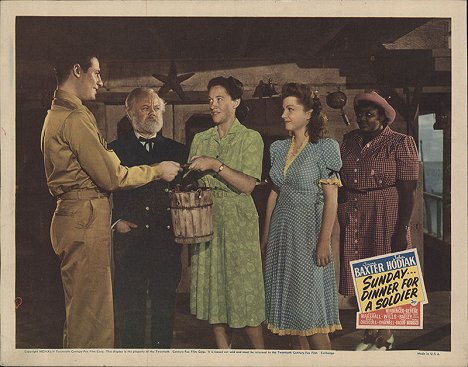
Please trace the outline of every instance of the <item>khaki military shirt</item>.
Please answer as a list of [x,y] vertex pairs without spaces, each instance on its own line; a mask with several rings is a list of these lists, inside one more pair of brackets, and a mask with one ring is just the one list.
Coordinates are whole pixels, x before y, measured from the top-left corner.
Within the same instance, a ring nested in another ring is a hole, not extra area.
[[45,173],[49,190],[54,197],[73,190],[99,189],[106,191],[113,191],[125,188],[133,188],[141,186],[159,177],[157,165],[151,166],[146,165],[131,167],[122,166],[119,159],[113,151],[107,148],[107,143],[100,134],[96,124],[95,118],[89,109],[83,105],[80,99],[70,93],[60,90],[56,90],[51,108],[46,116],[41,136],[41,146],[44,156]]

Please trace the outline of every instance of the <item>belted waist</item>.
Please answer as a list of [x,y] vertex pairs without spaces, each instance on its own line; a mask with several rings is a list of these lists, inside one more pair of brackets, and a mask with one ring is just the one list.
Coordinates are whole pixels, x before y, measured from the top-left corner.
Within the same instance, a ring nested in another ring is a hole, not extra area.
[[96,189],[87,189],[85,190],[75,190],[68,192],[62,194],[57,196],[56,197],[57,200],[83,200],[101,198],[105,197],[109,197],[110,194],[107,192],[100,191]]
[[357,189],[353,189],[348,187],[344,187],[347,192],[361,194],[365,194],[369,192],[378,191],[393,187],[397,187],[394,185],[390,185],[386,186],[373,188],[361,189],[362,190]]

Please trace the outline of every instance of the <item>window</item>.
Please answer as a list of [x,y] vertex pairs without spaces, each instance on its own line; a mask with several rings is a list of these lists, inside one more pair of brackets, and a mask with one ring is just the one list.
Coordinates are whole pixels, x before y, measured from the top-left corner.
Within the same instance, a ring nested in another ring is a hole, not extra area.
[[443,210],[442,206],[443,180],[443,130],[434,130],[433,126],[435,122],[435,114],[427,114],[425,115],[420,115],[418,119],[419,141],[419,150],[420,158],[423,163],[423,187],[424,209],[424,229],[426,233],[441,239],[443,235]]

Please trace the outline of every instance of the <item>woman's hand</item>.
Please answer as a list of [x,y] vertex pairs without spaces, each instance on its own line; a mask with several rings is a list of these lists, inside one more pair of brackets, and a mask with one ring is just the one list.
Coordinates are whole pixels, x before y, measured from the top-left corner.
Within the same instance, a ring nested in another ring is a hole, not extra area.
[[[190,162],[189,170],[205,171],[212,170],[226,182],[240,192],[250,194],[254,189],[256,185],[256,180],[255,178],[227,166],[216,159],[211,157],[203,156],[193,156]],[[221,171],[219,170],[222,165],[225,168]]]
[[392,246],[392,252],[397,252],[405,250],[407,247],[407,227],[403,226],[398,226],[393,236],[392,241],[391,248]]
[[398,225],[393,236],[391,243],[392,252],[396,252],[404,250],[407,248],[407,235],[408,227],[407,225],[410,221],[411,216],[415,201],[414,195],[417,184],[417,180],[404,181],[398,180],[396,184],[399,197]]
[[221,166],[221,162],[214,158],[205,156],[193,156],[190,162],[189,170],[194,170],[203,171],[212,170],[216,172],[217,172],[220,166]]
[[137,224],[121,219],[115,225],[114,229],[119,233],[126,233],[130,232],[133,228],[137,228],[138,226]]
[[271,218],[274,208],[275,208],[279,189],[273,185],[273,189],[271,190],[267,200],[265,214],[265,218],[263,232],[261,236],[260,245],[261,253],[263,261],[265,261],[266,254],[266,250],[269,237],[269,233]]
[[331,239],[333,228],[335,222],[337,209],[337,204],[338,188],[336,185],[326,184],[321,184],[324,196],[324,204],[322,216],[322,220],[318,242],[316,246],[316,257],[315,259],[317,266],[326,266],[331,260]]
[[326,241],[328,242],[319,242],[316,247],[316,257],[315,261],[318,267],[319,266],[326,266],[331,260],[330,241]]

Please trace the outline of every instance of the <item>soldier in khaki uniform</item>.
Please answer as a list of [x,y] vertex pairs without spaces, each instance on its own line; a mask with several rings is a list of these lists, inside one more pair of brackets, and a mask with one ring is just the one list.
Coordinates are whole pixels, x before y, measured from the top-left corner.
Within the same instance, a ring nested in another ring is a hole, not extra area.
[[44,156],[45,172],[49,189],[52,195],[57,198],[57,207],[53,216],[50,230],[52,246],[61,260],[61,273],[65,297],[66,317],[64,328],[64,348],[112,348],[114,344],[114,320],[111,273],[111,212],[109,192],[117,190],[135,188],[157,179],[172,181],[180,170],[180,163],[168,161],[152,165],[142,165],[129,168],[121,165],[120,161],[113,151],[107,148],[107,144],[100,134],[93,114],[81,102],[85,100],[94,100],[98,89],[102,84],[98,59],[92,56],[69,55],[56,63],[57,88],[51,108],[46,116],[41,137],[41,145]]

